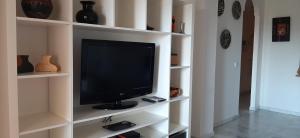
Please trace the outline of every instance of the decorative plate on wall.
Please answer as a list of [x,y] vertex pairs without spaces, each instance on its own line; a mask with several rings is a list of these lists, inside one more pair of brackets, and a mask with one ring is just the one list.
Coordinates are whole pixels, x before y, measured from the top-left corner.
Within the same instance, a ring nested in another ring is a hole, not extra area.
[[221,16],[224,12],[225,8],[225,4],[224,0],[219,0],[218,3],[218,16]]
[[239,1],[235,1],[233,4],[232,9],[232,14],[234,18],[234,19],[238,20],[240,18],[242,9],[241,8],[241,3]]
[[221,34],[220,39],[220,43],[222,48],[224,49],[228,49],[231,43],[231,34],[229,30],[225,29]]

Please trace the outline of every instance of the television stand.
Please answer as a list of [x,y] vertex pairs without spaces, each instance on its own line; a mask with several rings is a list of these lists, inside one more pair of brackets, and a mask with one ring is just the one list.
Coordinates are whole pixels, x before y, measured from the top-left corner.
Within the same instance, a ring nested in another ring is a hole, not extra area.
[[102,110],[106,109],[111,110],[117,110],[126,109],[134,107],[138,105],[138,102],[136,101],[128,101],[120,102],[122,101],[118,101],[114,103],[105,104],[101,105],[93,106],[93,109],[97,109]]

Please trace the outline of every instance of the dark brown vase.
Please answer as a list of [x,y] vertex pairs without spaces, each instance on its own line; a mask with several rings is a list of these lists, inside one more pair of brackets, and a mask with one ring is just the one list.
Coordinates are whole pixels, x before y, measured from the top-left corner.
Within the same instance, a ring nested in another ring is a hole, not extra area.
[[27,73],[32,72],[34,71],[34,67],[29,61],[29,56],[27,55],[18,55],[17,58],[17,70],[18,74],[23,73]]
[[47,19],[50,15],[52,11],[53,7],[51,0],[22,0],[22,3],[21,3],[23,10],[26,15],[27,16],[32,18],[36,18]]

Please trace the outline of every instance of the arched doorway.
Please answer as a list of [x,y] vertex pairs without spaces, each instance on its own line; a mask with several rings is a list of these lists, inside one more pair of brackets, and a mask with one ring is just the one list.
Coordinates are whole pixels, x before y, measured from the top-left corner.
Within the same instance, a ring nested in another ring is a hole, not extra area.
[[247,0],[245,4],[245,8],[243,16],[243,31],[241,59],[241,63],[240,84],[240,98],[239,103],[240,111],[242,111],[249,110],[250,106],[251,98],[251,88],[252,82],[251,84],[252,79],[253,57],[254,42],[255,24],[254,6],[252,0]]

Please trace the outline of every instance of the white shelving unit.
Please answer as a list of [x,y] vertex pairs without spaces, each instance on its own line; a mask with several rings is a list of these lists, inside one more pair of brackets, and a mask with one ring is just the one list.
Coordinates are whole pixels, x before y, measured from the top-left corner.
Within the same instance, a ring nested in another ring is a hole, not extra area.
[[[181,131],[187,131],[187,138],[190,137],[191,113],[191,81],[192,65],[194,1],[190,0],[94,0],[96,3],[94,9],[99,17],[99,24],[85,24],[76,22],[76,13],[82,8],[79,0],[53,0],[53,11],[49,19],[38,19],[26,17],[21,6],[21,0],[1,0],[0,5],[0,17],[6,21],[0,23],[0,64],[8,66],[0,69],[1,81],[0,106],[0,137],[11,138],[96,138],[113,136],[134,130],[141,133],[144,138],[164,138]],[[83,106],[79,104],[80,63],[81,43],[82,38],[92,39],[126,41],[145,42],[156,43],[156,49],[154,77],[153,95],[165,98],[165,102],[153,104],[142,101],[141,97],[133,99],[139,102],[138,106],[130,109],[113,111],[105,110],[94,110],[89,106]],[[60,66],[61,71],[56,73],[34,73],[17,74],[16,55],[29,55],[30,62],[35,66],[45,54],[52,55],[54,63]],[[113,116],[113,122],[126,120],[138,124],[130,129],[114,132],[103,129],[102,119]],[[180,97],[170,98],[170,86],[181,88],[183,93]],[[171,52],[179,55],[180,62],[179,66],[171,66]],[[172,16],[176,18],[176,27],[175,32],[171,32]],[[185,25],[185,33],[179,33],[179,26],[182,21]],[[155,30],[146,30],[147,26],[151,26]]]

